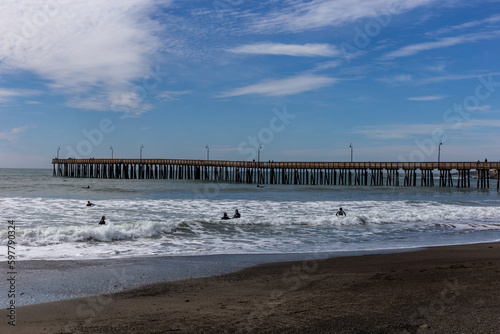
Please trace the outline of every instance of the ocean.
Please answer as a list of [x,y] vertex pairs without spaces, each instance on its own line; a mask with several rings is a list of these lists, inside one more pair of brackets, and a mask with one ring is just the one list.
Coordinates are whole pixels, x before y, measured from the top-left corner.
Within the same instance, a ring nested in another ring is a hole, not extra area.
[[[500,241],[500,195],[493,180],[490,189],[477,189],[474,183],[467,189],[433,187],[268,185],[263,188],[255,185],[175,180],[137,180],[85,179],[53,177],[51,169],[0,169],[0,243],[7,258],[8,220],[15,220],[16,261],[31,260],[75,260],[139,258],[165,256],[201,256],[227,254],[271,254],[370,251]],[[225,211],[231,218],[237,208],[241,214],[240,219],[220,220]],[[341,206],[348,216],[338,218],[335,214]],[[106,216],[107,225],[98,225],[101,216]],[[96,206],[86,207],[87,201],[91,201]]]

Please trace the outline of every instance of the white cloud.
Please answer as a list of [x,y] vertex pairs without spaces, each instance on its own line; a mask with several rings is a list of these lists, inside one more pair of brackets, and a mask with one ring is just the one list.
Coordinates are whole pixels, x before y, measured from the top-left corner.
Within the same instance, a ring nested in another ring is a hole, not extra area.
[[29,128],[29,127],[24,126],[26,127],[22,127],[14,128],[10,130],[0,132],[0,140],[14,141],[18,138],[18,134],[23,132]]
[[475,27],[482,25],[494,24],[500,22],[500,15],[498,14],[497,14],[481,20],[475,20],[463,23],[463,24],[445,27],[442,28],[430,33],[427,34],[429,35],[441,35],[447,33],[448,33],[459,30],[463,30]]
[[320,71],[335,68],[339,67],[341,64],[342,66],[343,60],[338,59],[340,60],[335,60],[321,63],[316,66],[313,70],[314,71]]
[[454,75],[450,75],[434,77],[423,79],[418,80],[417,83],[420,84],[428,84],[437,83],[445,81],[458,81],[463,80],[483,78],[487,80],[488,76],[496,76],[500,75],[500,72],[490,72],[492,73],[482,74],[474,74]]
[[446,97],[447,96],[439,95],[429,95],[431,96],[427,96],[411,97],[407,98],[408,100],[415,101],[433,101],[440,100]]
[[500,120],[496,119],[483,119],[479,120],[463,120],[457,127],[457,123],[404,124],[393,124],[374,126],[369,126],[361,127],[353,133],[363,134],[370,138],[389,140],[396,139],[414,138],[417,136],[427,135],[432,136],[433,132],[437,130],[442,131],[463,131],[464,129],[479,128],[482,132],[486,126],[487,127],[500,128]]
[[381,58],[383,59],[393,59],[403,57],[411,56],[419,53],[425,51],[448,47],[466,43],[471,43],[476,42],[482,40],[492,39],[500,37],[500,31],[494,31],[489,33],[482,33],[470,34],[459,36],[442,38],[436,41],[430,42],[419,43],[411,45],[406,46],[394,51],[388,53]]
[[428,134],[440,126],[436,124],[389,124],[391,125],[371,126],[362,127],[353,132],[356,133],[363,134],[369,138],[384,139],[397,139],[410,138],[416,135]]
[[388,77],[385,77],[378,79],[377,80],[384,83],[391,84],[395,84],[412,82],[413,80],[412,75],[402,74],[398,75],[396,75]]
[[268,32],[273,31],[291,31],[295,32],[334,26],[340,26],[361,19],[369,17],[375,20],[388,21],[390,24],[390,17],[410,10],[425,5],[437,2],[436,0],[413,0],[409,1],[393,0],[373,0],[369,1],[361,0],[313,0],[308,2],[298,1],[289,1],[283,2],[268,14],[264,16],[260,16],[255,18],[251,25],[251,29],[255,30]]
[[437,72],[444,72],[445,68],[446,68],[446,64],[444,63],[440,63],[433,65],[425,66],[425,70],[426,69],[430,71]]
[[13,97],[28,96],[40,94],[40,92],[35,90],[17,89],[10,89],[0,88],[0,97],[6,98]]
[[480,106],[476,106],[468,107],[468,111],[477,112],[496,112],[492,110],[491,105],[482,105]]
[[306,57],[331,57],[338,56],[340,53],[337,47],[329,44],[308,43],[303,45],[293,44],[271,43],[262,43],[258,44],[253,44],[240,46],[226,50],[233,53],[243,54],[266,55],[282,55]]
[[216,97],[228,97],[245,95],[250,94],[260,94],[268,96],[283,96],[296,94],[321,88],[332,84],[338,81],[339,79],[322,76],[318,76],[310,74],[305,74],[278,80],[268,80],[252,85],[235,89],[221,94]]
[[164,91],[158,94],[157,93],[156,99],[162,101],[167,102],[179,100],[178,96],[179,96],[191,93],[191,91],[187,90],[183,91]]
[[10,89],[0,88],[0,104],[6,103],[10,100],[17,97],[26,97],[40,94],[40,92],[39,91],[23,89]]
[[154,61],[153,54],[161,45],[157,37],[160,27],[147,16],[156,5],[156,0],[123,0],[53,1],[49,2],[42,0],[3,0],[0,4],[0,59],[4,59],[0,66],[0,72],[21,71],[31,72],[48,81],[51,88],[61,92],[77,95],[98,91],[103,104],[110,104],[110,98],[118,91],[125,91],[131,88],[133,81],[148,75],[146,67]]
[[154,107],[150,104],[145,102],[145,99],[139,94],[133,91],[117,91],[113,92],[100,94],[95,94],[91,96],[80,97],[78,96],[74,97],[67,102],[67,105],[74,108],[86,109],[91,110],[106,111],[110,110],[123,112],[129,117],[136,117],[145,113]]

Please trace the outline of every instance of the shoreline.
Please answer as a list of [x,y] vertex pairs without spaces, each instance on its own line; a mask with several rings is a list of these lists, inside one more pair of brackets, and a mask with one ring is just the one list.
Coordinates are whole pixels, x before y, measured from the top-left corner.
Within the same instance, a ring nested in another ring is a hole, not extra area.
[[[19,294],[15,303],[20,306],[33,305],[56,301],[60,301],[96,295],[125,291],[146,285],[167,282],[196,278],[210,277],[226,274],[263,264],[284,262],[301,261],[307,259],[322,259],[326,258],[413,251],[420,248],[403,248],[399,249],[365,250],[298,253],[274,253],[218,254],[170,256],[160,256],[100,259],[62,260],[30,260],[18,261],[16,267],[19,268],[17,276],[23,281],[23,286],[18,288]],[[0,295],[0,305],[8,303],[6,296]]]
[[1,333],[162,333],[170,331],[181,333],[203,332],[208,333],[258,332],[265,333],[490,333],[498,332],[498,316],[500,309],[500,242],[475,244],[431,247],[413,251],[316,259],[304,259],[300,261],[267,263],[225,274],[148,285],[118,293],[18,307],[16,311],[17,322],[15,327],[7,325],[7,310],[3,307],[0,329]]

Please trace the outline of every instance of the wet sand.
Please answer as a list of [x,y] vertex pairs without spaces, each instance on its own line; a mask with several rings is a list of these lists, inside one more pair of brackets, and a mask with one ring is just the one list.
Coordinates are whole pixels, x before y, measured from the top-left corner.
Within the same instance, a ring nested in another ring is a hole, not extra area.
[[16,308],[16,326],[8,325],[8,310],[2,306],[0,333],[265,333],[498,333],[500,324],[500,243],[428,248],[420,251],[264,264],[237,272],[213,277],[192,279],[151,285],[124,292],[20,307]]

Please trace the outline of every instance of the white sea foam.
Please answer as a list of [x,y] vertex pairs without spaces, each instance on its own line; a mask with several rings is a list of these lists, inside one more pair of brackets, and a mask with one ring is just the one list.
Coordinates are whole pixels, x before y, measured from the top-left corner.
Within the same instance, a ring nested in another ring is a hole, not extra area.
[[[346,201],[341,204],[347,212],[347,217],[335,217],[338,202],[328,201],[253,200],[169,199],[114,199],[97,201],[95,207],[85,207],[86,202],[78,199],[13,197],[0,199],[1,214],[5,217],[14,217],[16,221],[16,241],[19,247],[19,257],[25,259],[92,258],[176,254],[239,253],[252,252],[301,252],[423,246],[425,245],[463,242],[462,235],[487,231],[491,235],[500,235],[500,206],[479,206],[474,203],[444,203],[436,201],[415,201],[411,200],[393,201]],[[236,208],[243,214],[241,219],[219,220],[223,212],[227,212],[231,217]],[[97,224],[102,214],[107,217],[107,225],[101,226]],[[8,231],[2,230],[0,244],[5,245]]]

